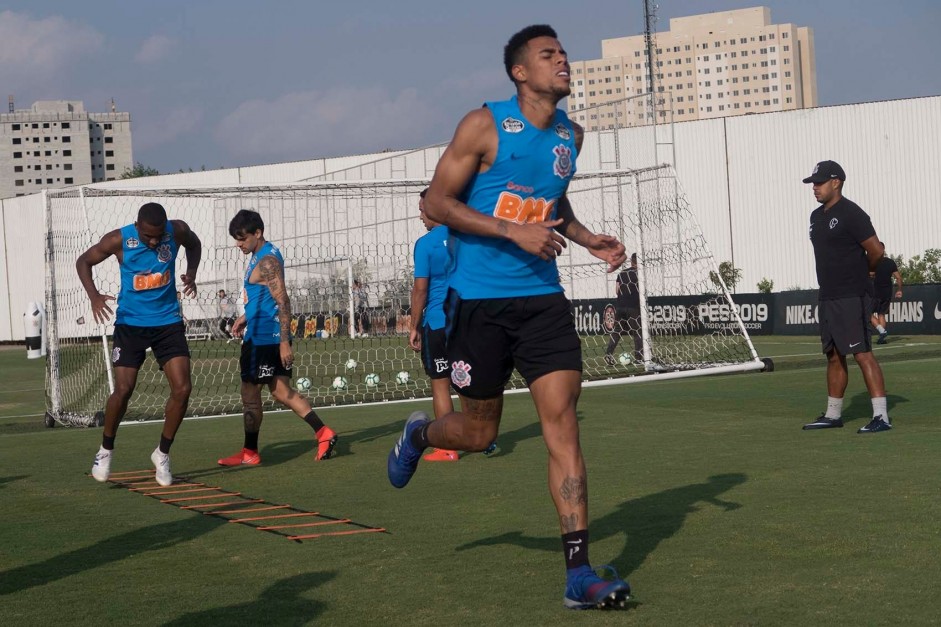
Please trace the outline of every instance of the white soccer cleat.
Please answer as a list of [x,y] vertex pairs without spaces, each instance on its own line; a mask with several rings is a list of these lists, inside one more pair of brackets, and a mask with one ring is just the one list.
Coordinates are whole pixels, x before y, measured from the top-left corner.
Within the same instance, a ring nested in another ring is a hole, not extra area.
[[169,486],[173,483],[173,479],[170,468],[170,461],[169,454],[165,454],[160,451],[158,446],[151,455],[151,460],[155,467],[155,479],[158,484],[165,487]]
[[103,449],[99,449],[98,453],[96,454],[91,473],[94,479],[100,482],[105,482],[109,479],[110,473],[110,468],[113,455],[112,456],[113,451]]

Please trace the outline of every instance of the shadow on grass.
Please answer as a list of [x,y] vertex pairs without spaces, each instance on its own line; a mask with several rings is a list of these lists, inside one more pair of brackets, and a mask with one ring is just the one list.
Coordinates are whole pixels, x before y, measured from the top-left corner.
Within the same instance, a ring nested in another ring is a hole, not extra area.
[[31,475],[19,475],[17,476],[0,477],[0,487],[4,487],[5,484],[28,478]]
[[196,516],[177,521],[153,525],[108,538],[89,546],[52,557],[44,561],[0,572],[0,595],[10,594],[50,583],[107,564],[138,556],[143,553],[165,549],[193,539],[226,524],[226,520],[218,517]]
[[194,625],[284,624],[305,624],[317,618],[328,607],[323,602],[303,598],[302,594],[331,580],[336,576],[336,572],[315,572],[301,574],[279,580],[264,590],[255,601],[185,614],[172,621],[165,623],[163,627],[180,627]]
[[[712,505],[731,512],[742,507],[737,503],[721,500],[719,495],[747,481],[747,475],[738,473],[710,476],[705,482],[687,485],[626,501],[604,516],[590,523],[591,541],[597,541],[620,535],[625,536],[625,545],[620,555],[611,560],[594,560],[598,564],[610,561],[625,579],[634,572],[654,551],[660,543],[676,534],[682,527],[688,515],[698,510],[701,505]],[[484,546],[509,544],[528,549],[557,552],[561,552],[561,541],[558,536],[546,538],[526,536],[517,530],[498,536],[479,540],[459,546],[456,550],[461,551]]]
[[[848,407],[844,407],[843,412],[843,419],[844,423],[848,423],[860,420],[864,423],[868,423],[872,416],[872,404],[868,391],[863,391],[852,397]],[[898,395],[887,393],[886,400],[890,417],[892,416],[896,406],[909,402],[908,398]]]

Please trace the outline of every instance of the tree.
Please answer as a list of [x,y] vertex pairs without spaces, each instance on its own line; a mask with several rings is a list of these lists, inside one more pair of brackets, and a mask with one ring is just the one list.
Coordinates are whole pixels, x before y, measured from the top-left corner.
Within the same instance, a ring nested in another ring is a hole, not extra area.
[[772,279],[764,278],[764,277],[757,283],[757,288],[760,293],[768,294],[772,293],[774,287],[774,283]]
[[158,170],[154,168],[145,165],[140,162],[136,162],[133,168],[126,168],[119,178],[124,179],[128,179],[142,177],[156,176],[160,174]]
[[941,249],[927,249],[922,255],[914,255],[906,262],[902,255],[890,256],[896,263],[905,284],[941,283]]
[[718,292],[722,292],[722,284],[719,280],[720,275],[725,285],[729,291],[733,291],[736,285],[740,282],[742,275],[742,271],[734,267],[731,261],[724,261],[719,264],[719,273],[718,277],[714,271],[710,271],[709,276],[710,280],[716,288]]

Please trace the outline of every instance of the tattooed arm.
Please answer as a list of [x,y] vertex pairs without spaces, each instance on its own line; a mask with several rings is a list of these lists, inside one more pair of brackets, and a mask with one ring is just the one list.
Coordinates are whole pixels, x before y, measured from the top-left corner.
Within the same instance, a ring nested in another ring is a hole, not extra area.
[[278,316],[280,327],[280,350],[282,365],[286,368],[290,368],[293,363],[293,354],[290,342],[290,329],[292,316],[290,299],[287,292],[281,263],[272,255],[266,255],[259,262],[257,267],[261,276],[261,282],[265,284],[278,306]]

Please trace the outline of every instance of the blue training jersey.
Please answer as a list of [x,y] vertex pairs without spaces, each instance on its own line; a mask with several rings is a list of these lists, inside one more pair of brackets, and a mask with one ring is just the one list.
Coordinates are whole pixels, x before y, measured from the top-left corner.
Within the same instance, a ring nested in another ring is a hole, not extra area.
[[268,255],[274,256],[283,267],[283,258],[279,250],[271,242],[267,242],[252,256],[244,276],[244,297],[246,324],[243,340],[252,342],[256,345],[268,345],[281,343],[280,323],[278,316],[278,306],[266,284],[254,284],[249,282],[252,272],[262,258]]
[[122,248],[122,259],[120,265],[121,286],[117,301],[116,324],[147,327],[162,326],[181,322],[180,306],[176,296],[175,277],[175,263],[178,252],[178,246],[174,238],[172,224],[168,219],[165,232],[157,248],[150,248],[142,241],[135,225],[131,224],[121,228]]
[[414,247],[414,278],[427,278],[429,282],[427,299],[424,314],[423,324],[433,330],[445,327],[444,303],[447,295],[450,258],[447,247],[449,236],[448,228],[440,224],[417,240]]
[[[522,114],[515,96],[506,101],[485,103],[495,120],[498,136],[497,156],[490,169],[473,177],[459,198],[471,208],[484,214],[517,223],[542,222],[556,218],[556,203],[564,193],[574,173],[577,154],[574,129],[566,114],[558,108],[550,127],[544,130],[531,125]],[[448,284],[464,299],[502,298],[540,295],[562,291],[555,259],[547,261],[524,251],[511,241],[457,232],[452,229],[450,249],[454,262]]]

